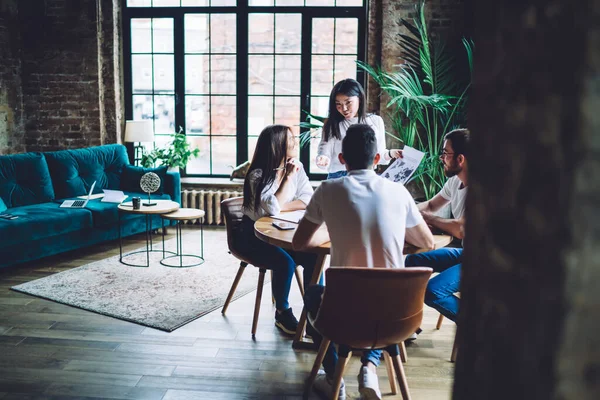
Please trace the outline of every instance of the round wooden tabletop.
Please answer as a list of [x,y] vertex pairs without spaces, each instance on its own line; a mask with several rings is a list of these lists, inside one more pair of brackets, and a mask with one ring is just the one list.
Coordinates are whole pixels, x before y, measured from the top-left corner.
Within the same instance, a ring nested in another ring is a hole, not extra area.
[[158,200],[152,199],[150,203],[156,203],[156,205],[150,206],[143,205],[148,202],[148,199],[141,199],[141,208],[134,210],[131,201],[119,204],[118,209],[125,212],[129,213],[140,214],[163,214],[170,213],[179,209],[180,207],[178,203],[170,200]]
[[[259,239],[275,246],[287,249],[292,249],[292,240],[296,229],[288,230],[281,230],[273,226],[272,223],[275,219],[268,217],[263,217],[255,222],[255,234]],[[437,249],[448,245],[452,240],[452,236],[446,235],[434,235],[434,248]],[[328,254],[330,251],[331,242],[326,242],[317,248],[311,249],[308,251],[316,253]],[[407,244],[404,246],[404,254],[413,254],[428,251],[428,249],[423,249]],[[325,224],[318,229],[322,229],[326,230]],[[292,223],[292,225],[297,225]]]
[[173,212],[167,214],[163,214],[161,217],[165,219],[174,220],[190,220],[202,218],[205,216],[205,211],[199,209],[187,208],[180,208]]

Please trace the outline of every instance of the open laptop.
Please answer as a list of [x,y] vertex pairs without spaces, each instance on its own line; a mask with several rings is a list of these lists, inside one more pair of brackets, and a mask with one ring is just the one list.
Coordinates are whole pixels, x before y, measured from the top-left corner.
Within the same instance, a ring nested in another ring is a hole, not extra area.
[[95,180],[91,186],[91,187],[87,197],[85,200],[64,200],[60,207],[65,208],[84,208],[87,204],[93,192],[96,182]]

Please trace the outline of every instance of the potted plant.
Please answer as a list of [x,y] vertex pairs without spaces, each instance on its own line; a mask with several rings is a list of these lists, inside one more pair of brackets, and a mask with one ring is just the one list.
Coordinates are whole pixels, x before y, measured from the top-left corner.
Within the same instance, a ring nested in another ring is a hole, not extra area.
[[155,166],[158,161],[158,164],[167,166],[171,169],[185,168],[190,159],[199,155],[200,151],[198,148],[192,149],[181,129],[180,131],[172,135],[173,139],[165,148],[156,148],[142,156],[141,161],[142,166],[146,168]]

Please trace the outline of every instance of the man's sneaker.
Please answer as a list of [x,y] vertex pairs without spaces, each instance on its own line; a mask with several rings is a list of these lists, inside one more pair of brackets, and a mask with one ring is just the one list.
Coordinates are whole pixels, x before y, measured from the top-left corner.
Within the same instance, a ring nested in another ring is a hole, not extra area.
[[420,328],[418,328],[417,331],[410,336],[406,339],[405,338],[405,342],[410,342],[416,340],[418,335],[422,332],[422,329]]
[[293,335],[295,334],[298,326],[298,321],[293,314],[291,307],[286,310],[281,312],[276,311],[275,316],[275,325],[286,334]]
[[363,400],[381,400],[382,396],[381,392],[379,388],[379,384],[377,374],[373,372],[365,366],[363,366],[358,374],[359,390]]
[[[323,370],[319,370],[317,375],[313,384],[313,388],[319,395],[325,399],[330,400],[333,394],[333,380],[329,378]],[[338,400],[345,400],[346,398],[345,384],[342,378],[341,386],[338,397]]]

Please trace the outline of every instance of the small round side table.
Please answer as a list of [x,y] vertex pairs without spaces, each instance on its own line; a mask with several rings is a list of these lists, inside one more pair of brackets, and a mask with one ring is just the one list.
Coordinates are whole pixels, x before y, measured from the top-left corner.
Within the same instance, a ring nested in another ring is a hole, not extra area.
[[[178,221],[175,227],[176,231],[176,253],[163,258],[160,262],[162,265],[170,267],[183,268],[191,267],[200,265],[204,263],[203,238],[203,220],[205,213],[203,210],[190,208],[181,208],[173,212],[166,214],[162,214],[161,218],[169,220]],[[183,254],[182,243],[182,230],[181,226],[184,221],[200,219],[200,234],[201,232],[200,244],[201,248],[200,255],[188,254]],[[184,264],[184,260],[190,260],[190,262]]]

